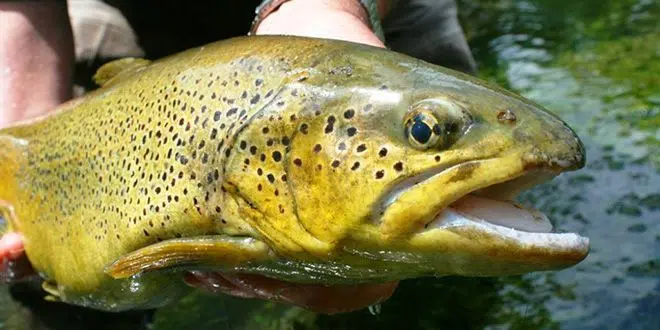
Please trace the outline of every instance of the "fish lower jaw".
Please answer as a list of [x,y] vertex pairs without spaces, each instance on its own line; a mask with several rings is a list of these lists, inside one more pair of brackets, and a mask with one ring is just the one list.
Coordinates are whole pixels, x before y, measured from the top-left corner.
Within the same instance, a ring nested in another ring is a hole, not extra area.
[[512,241],[519,246],[529,248],[540,248],[555,251],[570,251],[579,253],[582,251],[586,254],[589,248],[589,239],[574,233],[559,233],[553,232],[553,228],[548,218],[537,210],[525,208],[512,202],[500,201],[472,195],[468,195],[460,199],[442,211],[418,233],[429,233],[434,230],[449,230],[463,233],[478,234]]

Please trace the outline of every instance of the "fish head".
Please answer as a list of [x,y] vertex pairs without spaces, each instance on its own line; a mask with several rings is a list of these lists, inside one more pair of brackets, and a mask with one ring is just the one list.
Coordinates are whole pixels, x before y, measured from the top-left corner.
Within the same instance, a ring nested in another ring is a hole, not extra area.
[[[255,121],[255,127],[269,126],[286,138],[286,145],[281,146],[281,169],[274,182],[252,177],[250,185],[270,186],[281,184],[278,188],[263,188],[259,193],[269,195],[270,206],[262,199],[252,204],[257,208],[272,210],[268,227],[288,228],[269,235],[271,239],[286,232],[292,242],[310,236],[331,251],[320,249],[316,256],[345,266],[351,271],[332,270],[341,277],[365,278],[369,276],[397,278],[453,274],[475,276],[514,274],[568,267],[581,261],[588,252],[588,239],[572,233],[553,233],[549,219],[537,211],[525,209],[511,201],[522,191],[565,172],[581,168],[585,162],[584,148],[575,133],[562,121],[542,107],[519,96],[466,75],[388,52],[369,49],[368,54],[335,55],[315,69],[327,74],[323,77],[313,77],[291,86],[284,97],[289,109],[275,114],[282,123],[266,114]],[[277,214],[278,206],[282,214],[288,214],[285,227]],[[278,200],[271,192],[276,189],[287,197]],[[286,176],[286,182],[280,182],[279,174]],[[258,140],[258,131],[250,136]],[[302,250],[314,250],[301,244]],[[339,77],[327,78],[332,72]]]

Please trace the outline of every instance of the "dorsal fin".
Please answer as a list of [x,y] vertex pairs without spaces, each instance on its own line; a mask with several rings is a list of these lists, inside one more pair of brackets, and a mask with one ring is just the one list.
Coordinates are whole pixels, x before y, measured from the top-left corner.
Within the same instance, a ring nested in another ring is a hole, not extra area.
[[107,63],[101,66],[96,73],[93,78],[96,84],[102,87],[107,86],[113,82],[119,81],[123,77],[129,76],[150,64],[151,61],[141,58],[134,58],[130,57],[116,60]]

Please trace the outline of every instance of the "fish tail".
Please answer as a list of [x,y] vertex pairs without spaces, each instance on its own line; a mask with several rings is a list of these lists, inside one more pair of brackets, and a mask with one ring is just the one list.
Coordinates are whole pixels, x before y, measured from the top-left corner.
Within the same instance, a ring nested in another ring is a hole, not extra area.
[[22,160],[24,154],[21,150],[21,141],[11,136],[4,135],[0,134],[0,225],[0,233],[3,234],[10,232],[17,228],[16,217],[14,209],[14,205],[16,201],[16,174]]

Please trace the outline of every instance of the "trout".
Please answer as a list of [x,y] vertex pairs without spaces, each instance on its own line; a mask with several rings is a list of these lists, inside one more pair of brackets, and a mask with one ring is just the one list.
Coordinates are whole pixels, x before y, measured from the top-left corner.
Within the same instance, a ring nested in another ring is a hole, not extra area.
[[563,121],[535,103],[486,82],[388,50],[341,41],[281,36],[249,36],[221,41],[154,61],[132,58],[106,63],[95,76],[100,88],[58,107],[50,114],[0,130],[0,212],[8,223],[8,231],[20,232],[25,237],[25,251],[51,299],[108,311],[161,307],[192,290],[181,281],[184,271],[218,271],[256,274],[298,283],[336,284],[373,283],[425,276],[499,276],[571,267],[587,256],[589,240],[574,233],[555,233],[547,216],[512,202],[519,193],[567,171],[583,168],[585,156],[581,141]]

